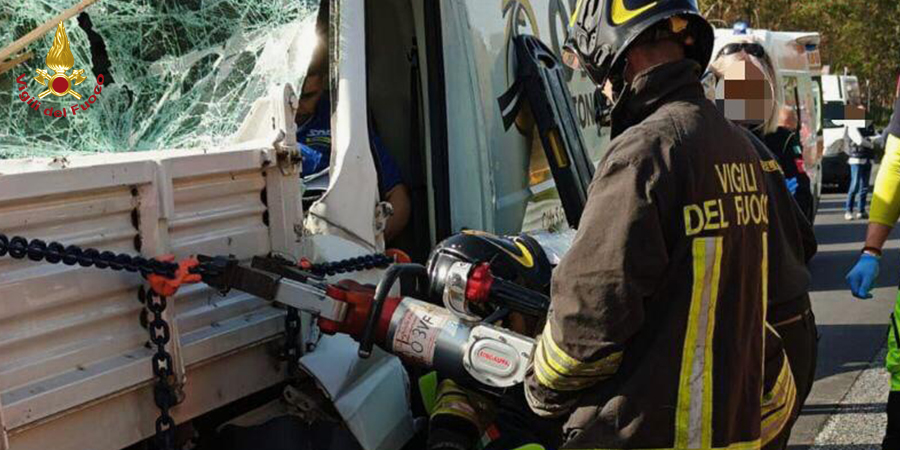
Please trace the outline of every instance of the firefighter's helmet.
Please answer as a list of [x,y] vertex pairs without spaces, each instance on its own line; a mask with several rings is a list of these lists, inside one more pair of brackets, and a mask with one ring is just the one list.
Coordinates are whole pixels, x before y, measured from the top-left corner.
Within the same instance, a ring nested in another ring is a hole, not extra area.
[[623,72],[626,51],[644,32],[654,28],[657,36],[643,35],[657,39],[668,35],[685,45],[686,56],[697,61],[704,70],[709,63],[714,43],[714,32],[712,27],[700,14],[696,0],[579,0],[570,22],[569,35],[564,51],[564,62],[571,67],[584,70],[597,85],[602,86],[609,78],[616,82]]
[[497,236],[487,233],[475,231],[464,231],[442,241],[432,250],[427,263],[430,283],[429,294],[434,301],[441,300],[452,263],[461,262],[473,264],[490,263],[491,272],[498,277],[536,291],[548,294],[552,268],[548,258],[540,244],[534,239],[524,234],[516,237]]

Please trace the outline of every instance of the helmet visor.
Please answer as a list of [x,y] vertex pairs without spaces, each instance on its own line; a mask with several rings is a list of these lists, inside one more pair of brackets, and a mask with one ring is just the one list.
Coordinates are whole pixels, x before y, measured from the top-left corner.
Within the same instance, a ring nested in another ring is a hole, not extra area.
[[[562,60],[563,64],[576,71],[584,71],[595,85],[602,86],[606,82],[608,74],[608,69],[593,63],[590,57],[578,50],[577,40],[570,36],[562,50]],[[601,57],[602,60],[607,60],[605,52]]]
[[571,45],[566,44],[562,50],[562,61],[566,66],[575,71],[580,71],[584,68],[581,63],[581,58],[578,53]]

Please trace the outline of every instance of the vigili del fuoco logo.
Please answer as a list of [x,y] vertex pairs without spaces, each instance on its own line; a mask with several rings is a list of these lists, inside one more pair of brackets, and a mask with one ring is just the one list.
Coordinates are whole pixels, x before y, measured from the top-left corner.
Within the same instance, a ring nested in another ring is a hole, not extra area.
[[102,74],[97,75],[97,84],[86,99],[74,88],[87,80],[83,75],[85,69],[79,69],[72,71],[71,76],[67,73],[75,64],[63,23],[59,21],[52,45],[45,58],[46,65],[55,73],[51,74],[43,69],[36,69],[37,76],[32,79],[46,88],[35,97],[29,94],[27,90],[28,84],[27,73],[22,74],[15,80],[19,85],[19,98],[35,111],[41,111],[41,100],[51,94],[67,100],[70,96],[78,100],[86,101],[68,106],[56,106],[50,105],[43,110],[43,114],[50,117],[66,117],[70,115],[76,115],[76,111],[87,111],[97,100],[102,91],[104,78]]

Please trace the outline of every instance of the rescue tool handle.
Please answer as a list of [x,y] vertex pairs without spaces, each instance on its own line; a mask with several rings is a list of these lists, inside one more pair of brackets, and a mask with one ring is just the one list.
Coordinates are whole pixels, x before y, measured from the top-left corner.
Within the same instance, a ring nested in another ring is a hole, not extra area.
[[375,329],[380,318],[385,300],[397,279],[404,275],[422,276],[427,277],[428,273],[426,268],[419,264],[408,264],[393,264],[384,273],[376,288],[373,304],[366,322],[364,332],[360,339],[360,346],[358,352],[359,357],[365,359],[371,356],[374,340]]
[[253,295],[269,301],[273,301],[277,293],[281,276],[260,270],[240,266],[238,260],[232,256],[226,257],[221,256],[211,257],[204,255],[198,255],[197,259],[201,262],[199,266],[191,271],[200,274],[204,283],[222,292],[226,292],[233,289]]
[[529,289],[512,282],[499,278],[494,278],[489,295],[493,300],[509,309],[520,313],[537,317],[542,317],[546,315],[548,311],[550,303],[550,298],[542,293]]

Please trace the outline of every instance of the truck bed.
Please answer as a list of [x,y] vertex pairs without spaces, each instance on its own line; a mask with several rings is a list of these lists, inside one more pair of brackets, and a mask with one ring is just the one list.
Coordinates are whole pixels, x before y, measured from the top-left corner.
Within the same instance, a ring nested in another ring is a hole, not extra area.
[[[298,257],[297,229],[300,223],[299,180],[278,166],[277,145],[263,140],[216,151],[190,150],[97,155],[79,158],[0,161],[0,233],[152,257],[170,252],[180,257],[192,254],[235,255],[243,259],[273,251]],[[137,274],[18,260],[0,257],[0,417],[3,433],[0,448],[31,449],[119,449],[153,435],[158,410],[153,401],[148,330],[140,324],[142,308],[137,292],[144,280]],[[283,310],[249,295],[234,293],[224,296],[198,284],[185,289],[169,302],[166,314],[174,332],[169,349],[175,359],[176,373],[184,383],[185,401],[171,412],[178,423],[284,380],[284,374],[274,355],[283,326]]]

